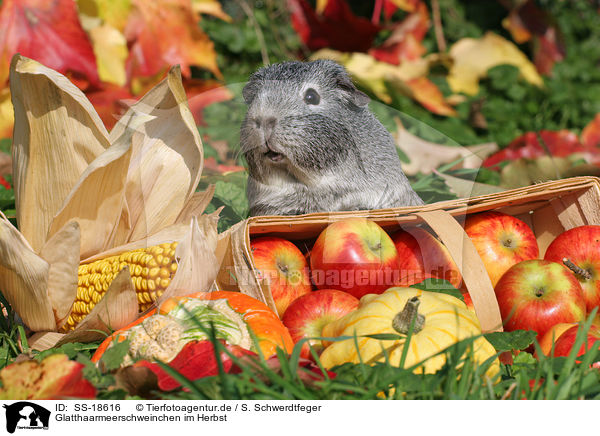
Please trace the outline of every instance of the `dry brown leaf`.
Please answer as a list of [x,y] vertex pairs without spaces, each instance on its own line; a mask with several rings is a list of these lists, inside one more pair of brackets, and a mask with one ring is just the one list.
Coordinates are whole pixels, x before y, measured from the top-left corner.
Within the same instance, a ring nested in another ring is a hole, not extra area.
[[177,272],[169,285],[157,301],[157,305],[171,297],[188,294],[192,292],[207,292],[217,276],[219,266],[215,253],[218,239],[217,224],[216,220],[210,215],[203,215],[198,217],[193,216],[188,226],[189,231],[179,242],[176,248],[175,256],[178,260]]
[[23,236],[0,211],[0,288],[12,307],[19,315],[30,329],[34,331],[52,331],[56,329],[56,324],[50,300],[47,291],[49,264],[35,253]]
[[401,149],[405,155],[409,157],[410,163],[402,163],[402,167],[404,172],[409,175],[415,175],[419,173],[428,174],[442,165],[453,162],[461,158],[461,161],[455,166],[458,168],[479,168],[486,157],[498,150],[497,144],[493,143],[478,144],[464,147],[460,146],[450,146],[437,144],[427,141],[412,134],[406,130],[398,120],[396,120],[398,128],[394,135],[397,147]]
[[44,245],[51,222],[78,179],[91,162],[109,146],[108,133],[94,109],[82,92],[62,75],[30,59],[15,55],[11,63],[10,78],[11,91],[15,114],[13,149],[13,178],[17,215],[20,230],[36,252]]
[[523,78],[534,85],[543,86],[543,81],[535,67],[524,54],[511,42],[489,31],[481,39],[464,38],[455,43],[450,50],[450,56],[454,59],[446,80],[455,94],[460,92],[471,95],[477,94],[479,87],[479,80],[487,74],[488,69],[501,64],[508,64],[516,66],[520,71]]
[[203,152],[201,140],[192,115],[187,104],[187,98],[181,82],[180,68],[172,68],[166,79],[150,91],[129,109],[112,131],[110,136],[112,141],[121,135],[130,119],[149,116],[153,119],[140,126],[139,133],[133,136],[133,153],[129,170],[126,191],[127,213],[131,228],[120,227],[114,241],[114,245],[121,245],[127,242],[142,239],[174,223],[186,203],[193,195],[200,179],[203,163]]

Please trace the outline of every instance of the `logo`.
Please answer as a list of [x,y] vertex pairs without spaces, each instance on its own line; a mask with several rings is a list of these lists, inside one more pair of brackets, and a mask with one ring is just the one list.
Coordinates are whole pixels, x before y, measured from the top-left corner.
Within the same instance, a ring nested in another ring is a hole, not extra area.
[[33,403],[25,401],[21,401],[8,405],[2,405],[6,410],[6,426],[8,433],[14,433],[16,429],[48,429],[51,412],[43,407]]

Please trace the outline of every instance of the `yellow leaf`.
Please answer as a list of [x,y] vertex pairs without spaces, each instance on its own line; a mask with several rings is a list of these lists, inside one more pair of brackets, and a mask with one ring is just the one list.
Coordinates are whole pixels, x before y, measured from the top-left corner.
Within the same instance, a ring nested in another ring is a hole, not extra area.
[[125,28],[131,7],[131,0],[78,0],[78,8],[80,15],[84,15],[101,19],[105,23],[121,31]]
[[12,132],[14,121],[14,110],[11,102],[10,91],[7,87],[4,89],[0,90],[0,138],[4,138],[12,136]]
[[89,32],[93,47],[98,67],[99,76],[101,80],[121,86],[125,85],[127,79],[126,75],[125,62],[128,55],[127,43],[123,34],[109,25],[105,24],[92,28]]
[[516,66],[524,79],[533,84],[539,86],[543,86],[543,80],[536,70],[534,65],[528,59],[513,43],[493,33],[487,32],[482,39],[464,38],[455,43],[450,50],[450,55],[453,60],[447,79],[452,91],[456,93],[460,92],[471,95],[477,94],[479,87],[479,80],[486,76],[488,69],[501,64],[508,64]]

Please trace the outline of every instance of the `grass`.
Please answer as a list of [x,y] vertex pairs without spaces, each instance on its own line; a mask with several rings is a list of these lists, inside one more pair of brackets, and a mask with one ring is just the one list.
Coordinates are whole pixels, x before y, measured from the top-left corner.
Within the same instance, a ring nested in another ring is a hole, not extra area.
[[[468,338],[440,352],[446,356],[446,363],[434,374],[421,374],[416,366],[409,368],[396,367],[390,364],[384,352],[384,361],[371,364],[361,363],[348,363],[332,368],[330,373],[323,368],[313,349],[313,363],[299,357],[303,342],[297,344],[289,356],[280,349],[276,356],[266,360],[262,355],[252,359],[237,357],[216,338],[213,331],[206,331],[213,345],[219,374],[195,380],[188,379],[166,364],[160,363],[161,368],[181,384],[181,388],[168,392],[157,390],[146,392],[141,396],[138,392],[128,393],[118,381],[120,374],[116,369],[126,350],[117,350],[106,355],[113,360],[101,370],[89,360],[98,344],[69,344],[40,353],[29,349],[25,336],[25,331],[8,304],[0,294],[0,301],[6,309],[6,314],[0,317],[0,365],[4,366],[14,361],[19,354],[26,354],[41,359],[52,353],[63,353],[85,365],[84,376],[96,386],[99,399],[159,398],[164,399],[215,400],[343,400],[348,399],[449,400],[584,399],[600,399],[600,370],[591,367],[592,362],[600,361],[600,349],[594,347],[583,356],[576,356],[592,323],[595,313],[583,324],[570,355],[566,357],[541,357],[537,359],[529,352],[523,351],[513,354],[513,364],[500,364],[500,372],[492,379],[485,374],[493,359],[479,365],[470,357],[471,345],[475,338]],[[493,344],[501,344],[498,354],[512,343],[525,348],[530,342],[522,338],[529,336],[510,333],[494,333]],[[221,356],[223,352],[231,360],[236,373],[226,371]],[[537,342],[527,348],[538,347]],[[352,339],[341,337],[333,340]]]

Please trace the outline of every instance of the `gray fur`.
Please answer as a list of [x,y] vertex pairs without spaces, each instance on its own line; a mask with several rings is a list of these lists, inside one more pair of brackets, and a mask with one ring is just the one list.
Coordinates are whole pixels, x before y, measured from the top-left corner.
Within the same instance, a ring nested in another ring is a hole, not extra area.
[[[367,108],[369,98],[355,88],[344,68],[333,61],[319,60],[312,62],[287,62],[260,69],[251,76],[243,91],[248,110],[241,129],[241,147],[248,163],[249,175],[247,192],[251,215],[292,215],[316,212],[373,209],[422,204],[422,201],[412,189],[402,169],[391,135]],[[307,88],[314,88],[321,97],[318,105],[307,104],[303,99]],[[269,151],[281,154],[280,161],[273,161],[266,155]]]

